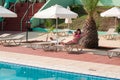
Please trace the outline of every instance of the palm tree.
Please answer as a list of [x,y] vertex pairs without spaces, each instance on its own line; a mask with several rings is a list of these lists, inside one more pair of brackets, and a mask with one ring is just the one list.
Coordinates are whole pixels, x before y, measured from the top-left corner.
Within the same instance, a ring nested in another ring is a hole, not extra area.
[[85,22],[83,26],[83,31],[85,35],[84,34],[83,41],[83,47],[90,48],[97,48],[98,46],[98,35],[95,21],[93,15],[94,17],[94,15],[96,8],[97,4],[99,0],[81,0],[83,4],[83,6],[88,15]]

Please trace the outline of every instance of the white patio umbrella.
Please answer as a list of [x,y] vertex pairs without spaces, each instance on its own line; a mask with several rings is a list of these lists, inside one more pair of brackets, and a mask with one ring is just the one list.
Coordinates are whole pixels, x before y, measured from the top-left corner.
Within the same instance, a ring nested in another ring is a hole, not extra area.
[[101,13],[100,16],[103,17],[115,17],[115,26],[116,24],[116,20],[120,15],[120,8],[118,7],[114,7],[106,11]]
[[13,12],[8,9],[4,8],[5,7],[0,6],[0,17],[17,17],[17,14]]
[[47,18],[45,19],[50,18],[56,19],[59,18],[65,18],[63,19],[68,18],[75,18],[79,15],[78,14],[67,9],[61,6],[56,4],[56,5],[50,7],[41,11],[38,12],[32,17],[37,18]]
[[50,7],[44,10],[38,12],[32,17],[36,18],[40,18],[49,19],[49,18],[56,19],[56,29],[58,25],[58,18],[64,19],[67,18],[75,18],[79,15],[78,14],[67,9],[61,6],[56,4],[56,5]]
[[[68,25],[68,29],[70,29],[70,23],[72,23],[72,19],[70,18],[65,18],[65,23],[69,24]],[[67,9],[70,10],[70,7],[68,5]]]
[[106,11],[101,13],[100,15],[103,17],[116,17],[120,16],[120,8],[118,7],[114,7]]
[[32,17],[37,18],[51,19],[49,18],[53,19],[56,19],[56,30],[58,27],[58,18],[64,19],[67,18],[75,18],[79,15],[78,14],[67,9],[61,6],[56,4],[56,5],[50,7],[44,10],[40,11],[33,15],[35,16]]

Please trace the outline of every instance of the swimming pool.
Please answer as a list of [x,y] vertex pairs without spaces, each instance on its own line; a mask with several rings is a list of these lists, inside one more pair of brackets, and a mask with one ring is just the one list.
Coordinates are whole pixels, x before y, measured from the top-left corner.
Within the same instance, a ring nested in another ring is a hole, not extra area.
[[0,80],[120,80],[120,79],[116,79],[104,77],[90,75],[84,74],[75,73],[71,72],[62,71],[49,69],[43,68],[34,67],[30,66],[23,65],[10,63],[4,62],[0,62]]

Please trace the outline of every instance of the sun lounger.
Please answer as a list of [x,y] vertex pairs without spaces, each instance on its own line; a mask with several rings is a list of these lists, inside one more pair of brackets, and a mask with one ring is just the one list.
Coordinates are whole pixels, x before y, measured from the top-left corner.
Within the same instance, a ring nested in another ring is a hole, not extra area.
[[3,33],[5,34],[2,34],[1,33],[0,38],[4,38],[10,35],[9,33]]
[[77,51],[78,52],[83,50],[82,47],[82,38],[77,42],[79,43],[70,44],[66,44],[65,47],[66,51],[70,52],[74,50],[75,48]]
[[114,56],[120,56],[120,48],[116,49],[108,50],[108,52],[107,53],[109,58],[112,58]]
[[34,49],[43,48],[41,49],[48,50],[52,50],[56,51],[60,50],[61,46],[60,47],[59,42],[63,41],[64,39],[59,40],[61,39],[58,40],[46,41],[45,41],[37,43],[33,43],[29,44],[29,48],[30,47]]
[[0,41],[1,41],[3,45],[11,45],[13,43],[16,45],[20,45],[22,40],[24,36],[25,35],[17,35],[13,37],[4,38],[0,39]]
[[114,37],[115,33],[116,35],[115,30],[114,28],[110,28],[110,30],[109,28],[105,35],[103,35],[105,39],[114,39]]
[[0,37],[0,44],[2,44],[1,38],[2,39],[7,37],[11,34],[7,33],[3,33],[5,34],[1,34]]
[[56,42],[52,41],[44,41],[42,42],[30,43],[26,46],[33,49],[37,49],[40,48],[45,50],[49,50],[54,47],[52,46],[56,44]]

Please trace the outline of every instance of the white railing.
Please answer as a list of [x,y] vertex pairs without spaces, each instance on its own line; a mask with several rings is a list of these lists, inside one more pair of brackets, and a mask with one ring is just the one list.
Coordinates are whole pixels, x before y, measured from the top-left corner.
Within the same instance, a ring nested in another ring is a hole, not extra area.
[[[22,30],[23,24],[22,26],[23,22],[23,21],[25,17],[27,14],[28,12],[29,14],[29,10],[31,6],[32,8],[32,5],[29,5],[26,11],[21,19],[20,25],[21,29],[22,32]],[[28,4],[29,4],[29,3],[28,2]]]
[[32,5],[32,16],[34,12],[34,5],[36,2],[36,0],[34,0],[33,4]]
[[[34,12],[34,5],[36,2],[36,0],[33,2],[34,3],[30,5],[26,11],[21,19],[21,25],[20,23],[21,27],[21,32],[22,30],[23,24],[22,26],[23,22],[23,21],[28,12],[31,7],[32,7],[32,16]],[[28,2],[28,4],[29,4],[29,3]]]
[[10,8],[14,7],[14,12],[16,12],[16,8],[15,7],[18,1],[19,1],[21,0],[16,0],[16,2],[12,5],[11,5],[9,9],[12,9]]

